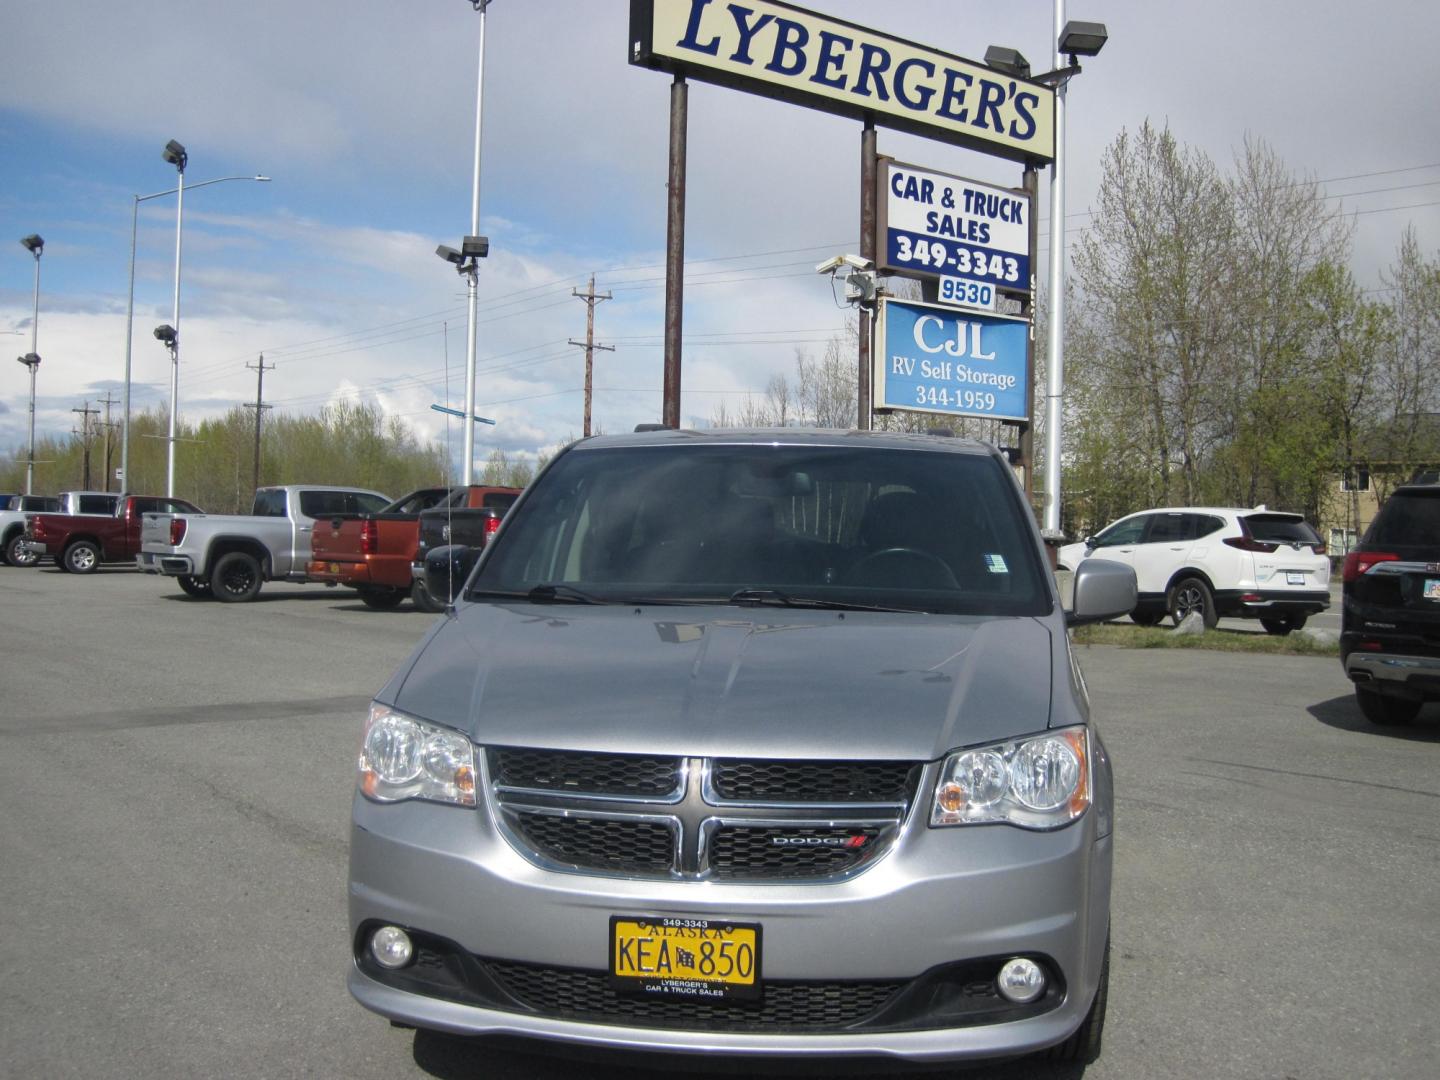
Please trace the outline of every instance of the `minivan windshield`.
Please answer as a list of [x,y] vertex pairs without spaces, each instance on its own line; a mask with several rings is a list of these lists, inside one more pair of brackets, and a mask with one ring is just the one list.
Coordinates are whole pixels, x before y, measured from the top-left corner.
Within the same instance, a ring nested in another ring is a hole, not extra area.
[[472,584],[471,598],[518,597],[556,602],[651,602],[874,608],[985,614],[1047,614],[1052,604],[1034,533],[1018,488],[1000,461],[992,455],[871,446],[823,446],[741,442],[732,444],[582,447],[564,454],[538,480],[493,544]]

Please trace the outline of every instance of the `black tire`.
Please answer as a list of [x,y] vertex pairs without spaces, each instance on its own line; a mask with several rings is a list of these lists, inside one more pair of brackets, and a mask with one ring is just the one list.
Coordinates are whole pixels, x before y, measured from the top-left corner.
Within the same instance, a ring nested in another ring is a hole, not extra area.
[[1380,726],[1406,726],[1415,719],[1424,703],[1419,700],[1388,696],[1357,684],[1355,690],[1357,702],[1364,716],[1373,723]]
[[20,546],[24,540],[24,534],[18,532],[5,544],[4,557],[6,562],[13,567],[33,567],[39,560],[39,555],[25,551]]
[[92,574],[102,562],[99,548],[93,541],[80,540],[72,543],[65,550],[59,563],[68,572],[80,575]]
[[201,579],[188,575],[182,575],[177,578],[177,582],[183,592],[194,598],[201,599],[208,599],[213,597],[212,589],[209,581]]
[[210,585],[214,598],[226,603],[247,602],[252,600],[258,595],[263,581],[261,564],[254,557],[244,552],[231,552],[222,556],[216,563],[210,576]]
[[1294,615],[1278,618],[1260,620],[1262,626],[1269,635],[1285,636],[1304,627],[1308,619],[1308,615]]
[[1101,1055],[1108,996],[1108,983],[1111,945],[1107,937],[1100,981],[1090,1009],[1080,1026],[1073,1035],[1064,1042],[1044,1052],[1042,1056],[1047,1060],[1088,1064],[1093,1063]]
[[1167,608],[1174,625],[1178,626],[1189,613],[1196,610],[1201,613],[1204,626],[1206,630],[1214,629],[1218,622],[1218,616],[1210,588],[1202,578],[1192,576],[1181,579],[1172,586],[1167,597]]
[[427,613],[439,613],[445,609],[445,605],[430,593],[423,578],[416,578],[411,591],[411,599],[417,609]]
[[358,590],[361,601],[368,607],[375,610],[392,610],[396,608],[404,601],[406,594],[402,589],[369,587]]
[[1146,627],[1153,627],[1158,625],[1162,621],[1165,616],[1164,612],[1145,611],[1143,612],[1136,611],[1131,613],[1130,618],[1135,624]]

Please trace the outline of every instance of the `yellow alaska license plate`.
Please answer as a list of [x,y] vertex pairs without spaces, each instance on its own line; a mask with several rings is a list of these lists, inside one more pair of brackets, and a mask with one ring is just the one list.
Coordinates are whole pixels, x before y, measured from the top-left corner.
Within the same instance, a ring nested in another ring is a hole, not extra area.
[[706,1000],[757,998],[760,993],[761,927],[757,924],[691,918],[612,916],[610,922],[610,976],[616,989],[649,996]]

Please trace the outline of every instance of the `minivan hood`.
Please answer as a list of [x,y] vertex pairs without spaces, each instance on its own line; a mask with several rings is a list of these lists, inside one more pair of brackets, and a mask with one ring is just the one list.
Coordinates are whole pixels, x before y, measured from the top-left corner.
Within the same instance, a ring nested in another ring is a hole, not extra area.
[[479,744],[675,755],[931,760],[954,748],[1043,730],[1050,721],[1052,646],[1049,628],[1034,618],[681,606],[574,606],[482,603],[464,606],[433,633],[395,692],[393,706],[418,717],[464,730]]

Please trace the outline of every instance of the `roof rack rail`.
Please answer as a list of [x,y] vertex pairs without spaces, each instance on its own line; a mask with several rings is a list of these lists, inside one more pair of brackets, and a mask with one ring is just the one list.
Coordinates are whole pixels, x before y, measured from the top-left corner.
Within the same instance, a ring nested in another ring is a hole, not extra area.
[[642,423],[634,425],[634,433],[641,433],[668,430],[668,426],[662,423]]

